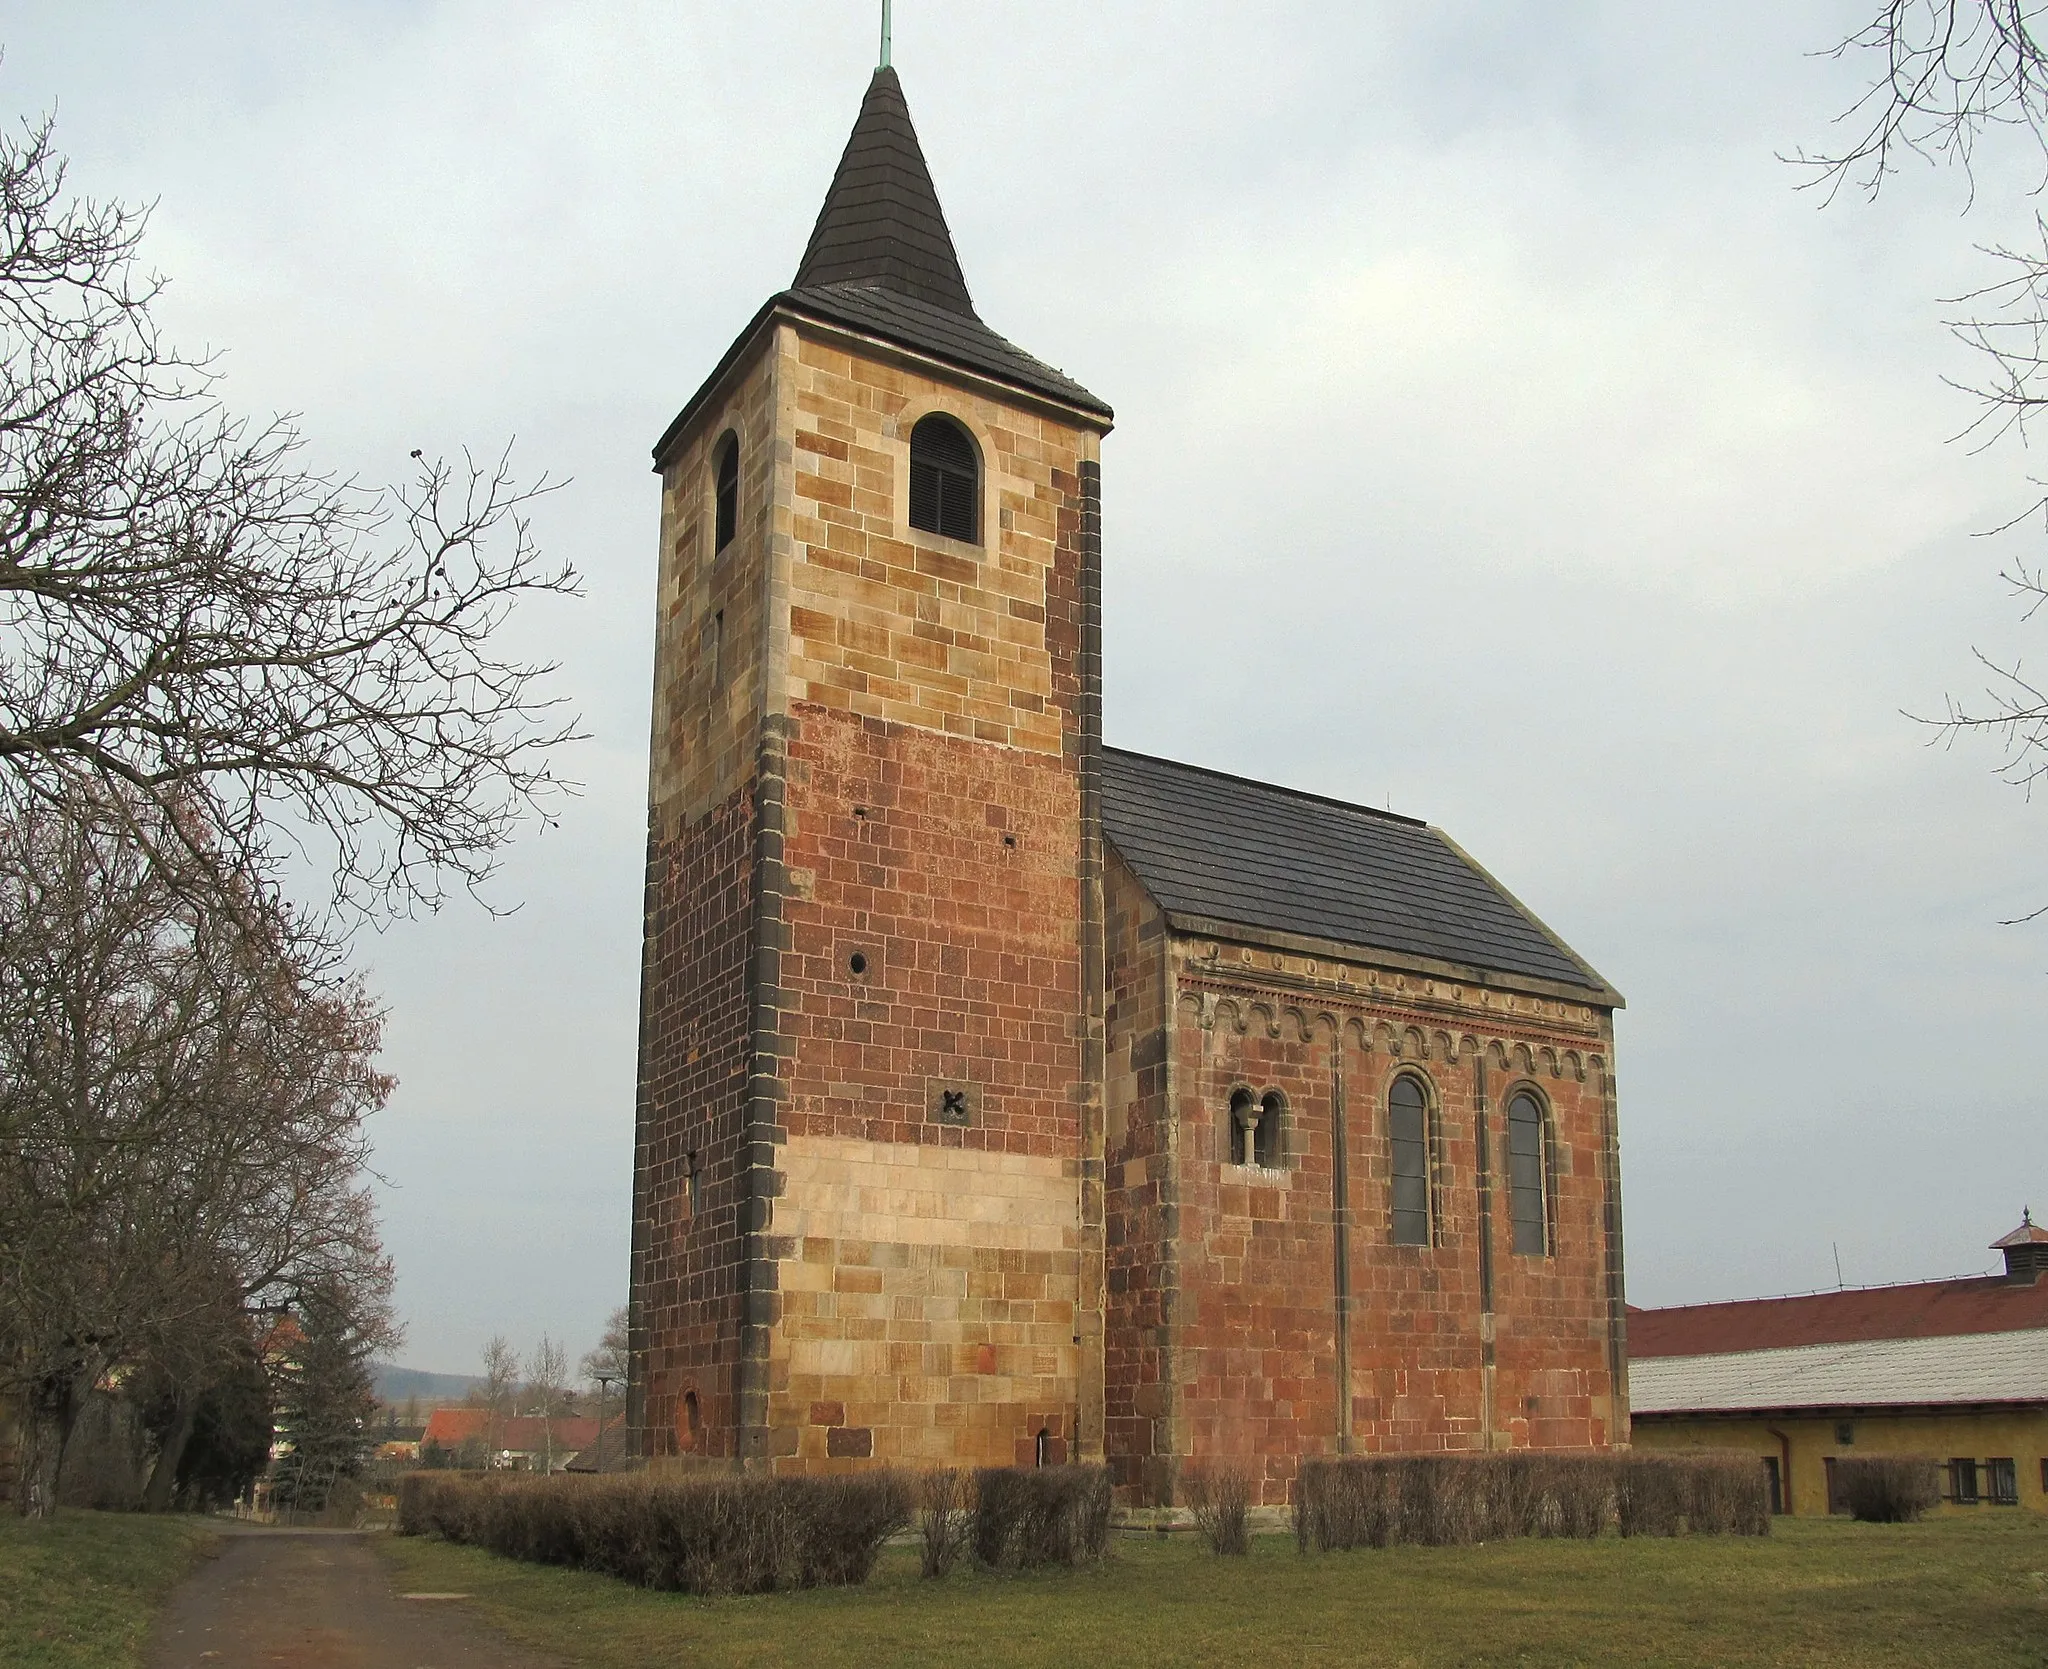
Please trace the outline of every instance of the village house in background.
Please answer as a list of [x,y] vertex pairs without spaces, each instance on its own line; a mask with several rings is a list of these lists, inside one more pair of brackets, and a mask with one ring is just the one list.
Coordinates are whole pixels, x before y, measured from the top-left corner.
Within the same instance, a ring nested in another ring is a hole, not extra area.
[[[436,1408],[429,1416],[413,1458],[425,1465],[539,1472],[598,1471],[599,1420],[593,1416],[507,1416],[479,1407]],[[612,1421],[606,1436],[615,1445],[623,1446],[622,1422]]]
[[1942,1463],[1943,1495],[1950,1509],[1975,1512],[2010,1506],[2048,1510],[2048,1233],[2027,1213],[2020,1227],[1993,1244],[2005,1257],[2004,1275],[1844,1290],[1802,1296],[1629,1312],[1634,1444],[1644,1449],[1739,1448],[1759,1453],[1771,1475],[1779,1511],[1816,1515],[1845,1509],[1834,1486],[1834,1465],[1840,1458],[1902,1454],[1930,1456]]
[[647,1456],[693,1453],[788,1469],[1107,1460],[1126,1504],[1168,1503],[1187,1465],[1241,1464],[1278,1504],[1303,1457],[1355,1452],[1602,1447],[1628,1433],[1612,988],[1440,831],[1412,819],[1106,747],[1101,732],[1101,468],[1110,407],[987,328],[974,308],[894,70],[877,71],[793,285],[764,305],[658,443],[662,498],[631,1288],[629,1420]]

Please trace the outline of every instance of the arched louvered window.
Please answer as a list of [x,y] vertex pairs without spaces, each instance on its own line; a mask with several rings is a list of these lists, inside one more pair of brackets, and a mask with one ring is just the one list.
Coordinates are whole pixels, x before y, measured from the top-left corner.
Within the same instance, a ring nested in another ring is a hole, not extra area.
[[739,444],[736,434],[728,433],[721,441],[717,450],[715,466],[715,529],[714,554],[723,551],[736,535],[739,503]]
[[1508,1162],[1513,1251],[1518,1254],[1547,1255],[1549,1248],[1547,1165],[1545,1120],[1542,1106],[1531,1092],[1519,1091],[1510,1099],[1507,1112],[1508,1138]]
[[1396,1077],[1388,1096],[1392,1197],[1392,1242],[1398,1245],[1428,1245],[1432,1243],[1430,1156],[1430,1114],[1427,1091],[1421,1081],[1409,1072]]
[[974,441],[958,422],[936,412],[921,419],[912,430],[910,453],[910,527],[971,543],[979,543],[979,457]]

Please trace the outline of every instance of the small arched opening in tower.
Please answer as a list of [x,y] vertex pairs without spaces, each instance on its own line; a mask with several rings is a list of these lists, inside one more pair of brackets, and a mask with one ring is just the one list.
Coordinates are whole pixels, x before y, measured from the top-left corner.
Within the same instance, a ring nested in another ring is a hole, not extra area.
[[911,528],[970,543],[979,543],[980,458],[975,443],[961,423],[941,413],[928,414],[911,431],[909,517]]

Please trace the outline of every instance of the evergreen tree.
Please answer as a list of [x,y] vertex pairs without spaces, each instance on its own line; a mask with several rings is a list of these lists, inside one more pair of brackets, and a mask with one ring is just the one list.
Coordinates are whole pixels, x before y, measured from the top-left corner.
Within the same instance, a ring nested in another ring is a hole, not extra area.
[[380,1304],[365,1315],[354,1301],[360,1296],[338,1286],[315,1288],[302,1295],[291,1319],[298,1336],[280,1352],[278,1437],[283,1450],[273,1468],[273,1500],[279,1508],[314,1514],[326,1508],[337,1484],[359,1476],[375,1439],[371,1427],[376,1405],[369,1359],[389,1335],[389,1322]]

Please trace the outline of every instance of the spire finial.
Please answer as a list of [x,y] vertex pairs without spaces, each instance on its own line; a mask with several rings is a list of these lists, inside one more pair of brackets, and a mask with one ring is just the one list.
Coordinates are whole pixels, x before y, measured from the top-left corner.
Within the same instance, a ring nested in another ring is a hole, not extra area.
[[879,67],[886,69],[892,66],[892,0],[882,0],[882,10]]

